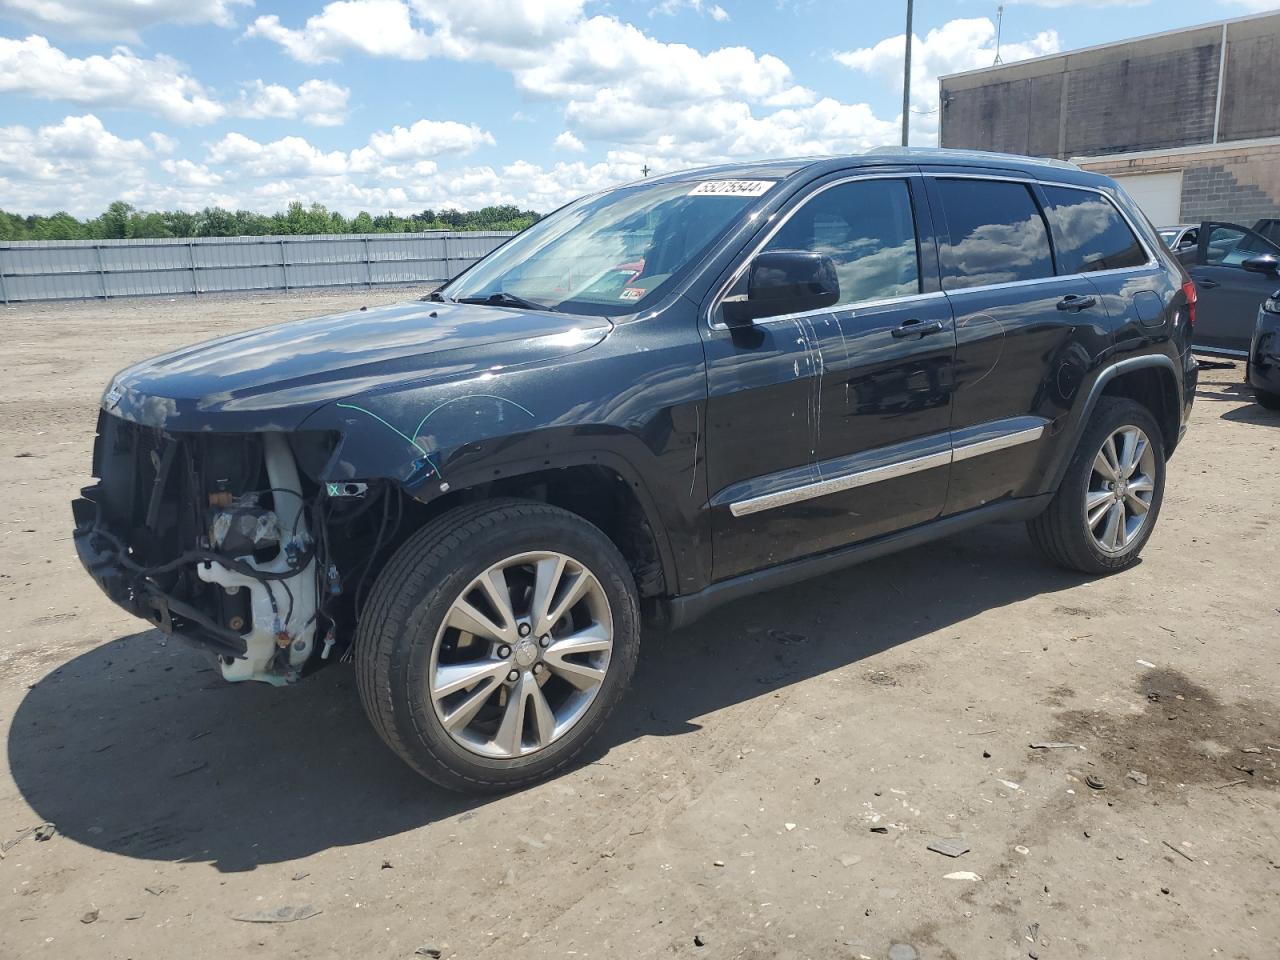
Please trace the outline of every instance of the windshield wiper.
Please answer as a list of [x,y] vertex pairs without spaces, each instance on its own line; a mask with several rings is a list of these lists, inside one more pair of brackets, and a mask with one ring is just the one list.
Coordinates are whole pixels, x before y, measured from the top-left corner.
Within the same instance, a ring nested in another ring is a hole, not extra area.
[[500,305],[524,309],[557,312],[554,308],[502,291],[487,294],[489,295],[457,298],[456,302],[472,304]]
[[433,302],[454,302],[448,297],[444,295],[438,290],[435,290],[424,296],[419,298],[420,301]]

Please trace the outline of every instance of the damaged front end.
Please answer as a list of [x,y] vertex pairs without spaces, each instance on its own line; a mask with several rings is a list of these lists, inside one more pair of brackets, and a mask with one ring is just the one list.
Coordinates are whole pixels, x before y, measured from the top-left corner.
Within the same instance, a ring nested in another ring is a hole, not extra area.
[[388,540],[390,518],[400,516],[399,491],[387,484],[324,484],[318,481],[338,442],[337,434],[321,431],[228,434],[209,432],[173,433],[102,412],[94,452],[94,475],[100,479],[73,502],[76,549],[85,568],[113,601],[165,632],[185,637],[216,653],[226,680],[258,680],[282,686],[344,651],[365,577]]

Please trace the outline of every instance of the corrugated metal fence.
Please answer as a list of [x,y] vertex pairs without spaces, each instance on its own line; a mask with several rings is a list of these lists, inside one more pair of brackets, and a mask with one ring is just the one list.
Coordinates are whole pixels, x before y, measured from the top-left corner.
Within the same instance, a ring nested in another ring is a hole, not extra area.
[[320,287],[442,282],[454,276],[512,236],[504,232],[431,232],[407,234],[374,234],[82,241],[0,241],[0,299],[5,303],[49,300],[214,293]]

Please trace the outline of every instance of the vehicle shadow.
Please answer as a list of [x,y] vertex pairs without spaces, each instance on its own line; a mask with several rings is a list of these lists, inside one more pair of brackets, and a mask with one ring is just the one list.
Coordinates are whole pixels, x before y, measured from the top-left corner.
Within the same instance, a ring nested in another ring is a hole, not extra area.
[[1215,382],[1198,386],[1195,395],[1196,402],[1247,402],[1253,399],[1252,389],[1246,384],[1242,382],[1221,383]]
[[[1251,402],[1244,406],[1234,408],[1223,413],[1221,419],[1237,422],[1270,426],[1280,426],[1280,412],[1269,410],[1255,402]],[[1247,399],[1252,400],[1251,394]]]
[[[225,684],[202,653],[148,630],[105,643],[54,670],[30,688],[12,720],[8,746],[12,775],[24,798],[41,817],[78,843],[130,858],[210,862],[222,871],[241,871],[393,835],[483,806],[489,799],[454,795],[422,781],[379,741],[362,713],[350,666],[338,665],[291,689]],[[699,717],[858,661],[989,610],[1083,582],[1039,559],[1019,524],[985,528],[723,608],[681,633],[648,630],[631,691],[593,748],[588,762],[637,737],[679,735],[697,729]]]

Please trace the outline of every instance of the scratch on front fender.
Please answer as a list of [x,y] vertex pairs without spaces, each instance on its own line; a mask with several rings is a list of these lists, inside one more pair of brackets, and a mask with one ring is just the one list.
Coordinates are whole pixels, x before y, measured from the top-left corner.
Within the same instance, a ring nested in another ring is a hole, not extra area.
[[[469,400],[489,400],[511,405],[526,415],[532,420],[536,419],[534,412],[518,402],[502,396],[490,394],[465,394],[442,401],[431,408],[418,423],[411,434],[404,432],[382,416],[362,406],[347,402],[339,402],[334,405],[340,408],[356,411],[370,417],[397,435],[419,455],[415,459],[415,468],[412,477],[422,479],[418,476],[421,468],[428,467],[443,480],[443,473],[439,465],[432,457],[433,452],[419,440],[423,429],[432,416],[445,407],[458,402]],[[499,411],[498,420],[503,419]]]

